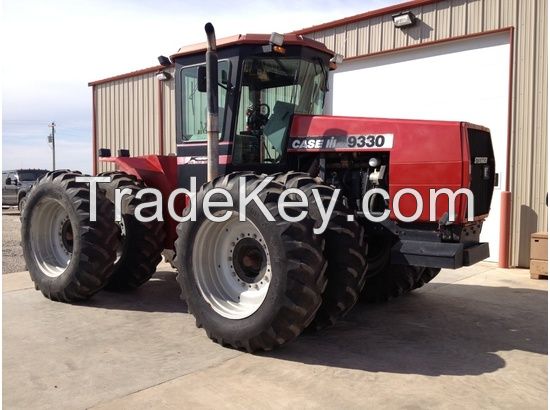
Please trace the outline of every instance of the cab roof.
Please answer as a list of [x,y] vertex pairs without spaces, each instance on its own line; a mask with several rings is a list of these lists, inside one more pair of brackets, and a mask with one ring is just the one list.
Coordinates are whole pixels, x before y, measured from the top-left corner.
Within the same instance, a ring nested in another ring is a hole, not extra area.
[[[216,45],[217,49],[225,48],[232,46],[248,44],[268,44],[271,36],[267,34],[239,34],[237,35],[221,38],[216,40]],[[299,45],[312,48],[330,55],[332,56],[335,54],[322,43],[303,36],[298,34],[284,34],[283,48],[286,45]],[[206,42],[202,42],[195,44],[181,47],[178,52],[170,56],[171,59],[194,54],[206,52]]]
[[[249,44],[256,44],[263,45],[268,44],[271,36],[270,34],[239,34],[233,36],[217,39],[216,43],[217,49],[238,45]],[[334,52],[329,49],[322,43],[298,34],[289,33],[291,34],[284,34],[283,48],[286,45],[299,45],[309,47],[334,57]],[[140,70],[113,76],[87,83],[90,86],[94,86],[138,76],[154,72],[158,72],[166,68],[161,65],[158,65]],[[206,42],[195,44],[181,47],[176,53],[169,57],[173,60],[179,57],[206,52]]]

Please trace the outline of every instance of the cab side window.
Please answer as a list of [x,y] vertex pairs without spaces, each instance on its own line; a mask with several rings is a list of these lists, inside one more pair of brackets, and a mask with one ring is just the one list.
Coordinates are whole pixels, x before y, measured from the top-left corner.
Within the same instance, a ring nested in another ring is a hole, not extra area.
[[[180,72],[181,95],[182,119],[182,140],[191,142],[207,140],[207,93],[198,91],[198,65],[183,67]],[[229,73],[230,65],[228,60],[218,62],[218,68],[219,84],[218,89],[219,121],[220,139],[224,126],[227,91],[224,83],[229,77]]]

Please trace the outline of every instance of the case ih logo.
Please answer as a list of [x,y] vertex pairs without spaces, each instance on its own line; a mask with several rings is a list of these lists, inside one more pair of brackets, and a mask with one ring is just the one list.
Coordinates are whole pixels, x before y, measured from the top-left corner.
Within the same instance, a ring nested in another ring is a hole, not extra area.
[[393,134],[369,134],[365,135],[331,136],[307,137],[291,137],[289,144],[288,151],[342,151],[351,150],[355,151],[360,150],[370,150],[389,149],[393,147]]

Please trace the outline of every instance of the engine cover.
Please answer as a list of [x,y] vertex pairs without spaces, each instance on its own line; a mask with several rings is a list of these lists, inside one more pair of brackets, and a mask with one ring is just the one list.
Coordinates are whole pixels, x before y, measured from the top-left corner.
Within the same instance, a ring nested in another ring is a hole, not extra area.
[[[430,189],[438,190],[446,187],[454,192],[461,188],[471,189],[474,194],[474,210],[475,220],[482,220],[487,216],[492,195],[494,178],[494,157],[489,130],[483,127],[464,122],[388,119],[329,116],[317,116],[295,115],[293,119],[287,147],[288,153],[353,153],[357,157],[364,157],[367,162],[370,155],[383,154],[388,158],[388,192],[391,200],[401,189],[410,188],[420,193],[424,206],[418,222],[430,222]],[[455,224],[462,224],[466,218],[467,199],[465,195],[459,195],[455,202]],[[413,195],[405,194],[400,198],[400,210],[402,214],[413,215],[417,208],[417,202]],[[448,197],[441,194],[437,199],[435,208],[437,220],[449,212]],[[397,219],[392,209],[390,219]]]

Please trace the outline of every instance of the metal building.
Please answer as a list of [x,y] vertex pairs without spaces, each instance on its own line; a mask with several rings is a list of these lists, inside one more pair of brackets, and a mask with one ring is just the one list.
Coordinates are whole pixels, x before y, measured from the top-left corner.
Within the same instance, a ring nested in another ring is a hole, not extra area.
[[[506,249],[510,266],[529,266],[529,236],[533,231],[547,231],[547,209],[545,203],[547,188],[547,0],[416,0],[295,31],[322,42],[346,59],[332,75],[332,86],[326,104],[326,113],[366,116],[460,120],[480,123],[491,128],[497,163],[498,180],[490,216],[484,229],[485,240],[490,241],[493,260],[497,260],[499,249]],[[133,155],[175,152],[174,80],[159,81],[156,74],[164,70],[173,76],[173,70],[158,66],[90,83],[93,88],[93,131],[94,171],[106,171],[106,165],[98,163],[96,155],[98,147],[108,147],[114,150],[127,147]],[[395,26],[392,16],[409,11],[416,20],[413,26],[401,28]],[[501,215],[501,196],[503,192],[511,192],[511,215]],[[505,226],[511,233],[509,237],[498,235]]]

